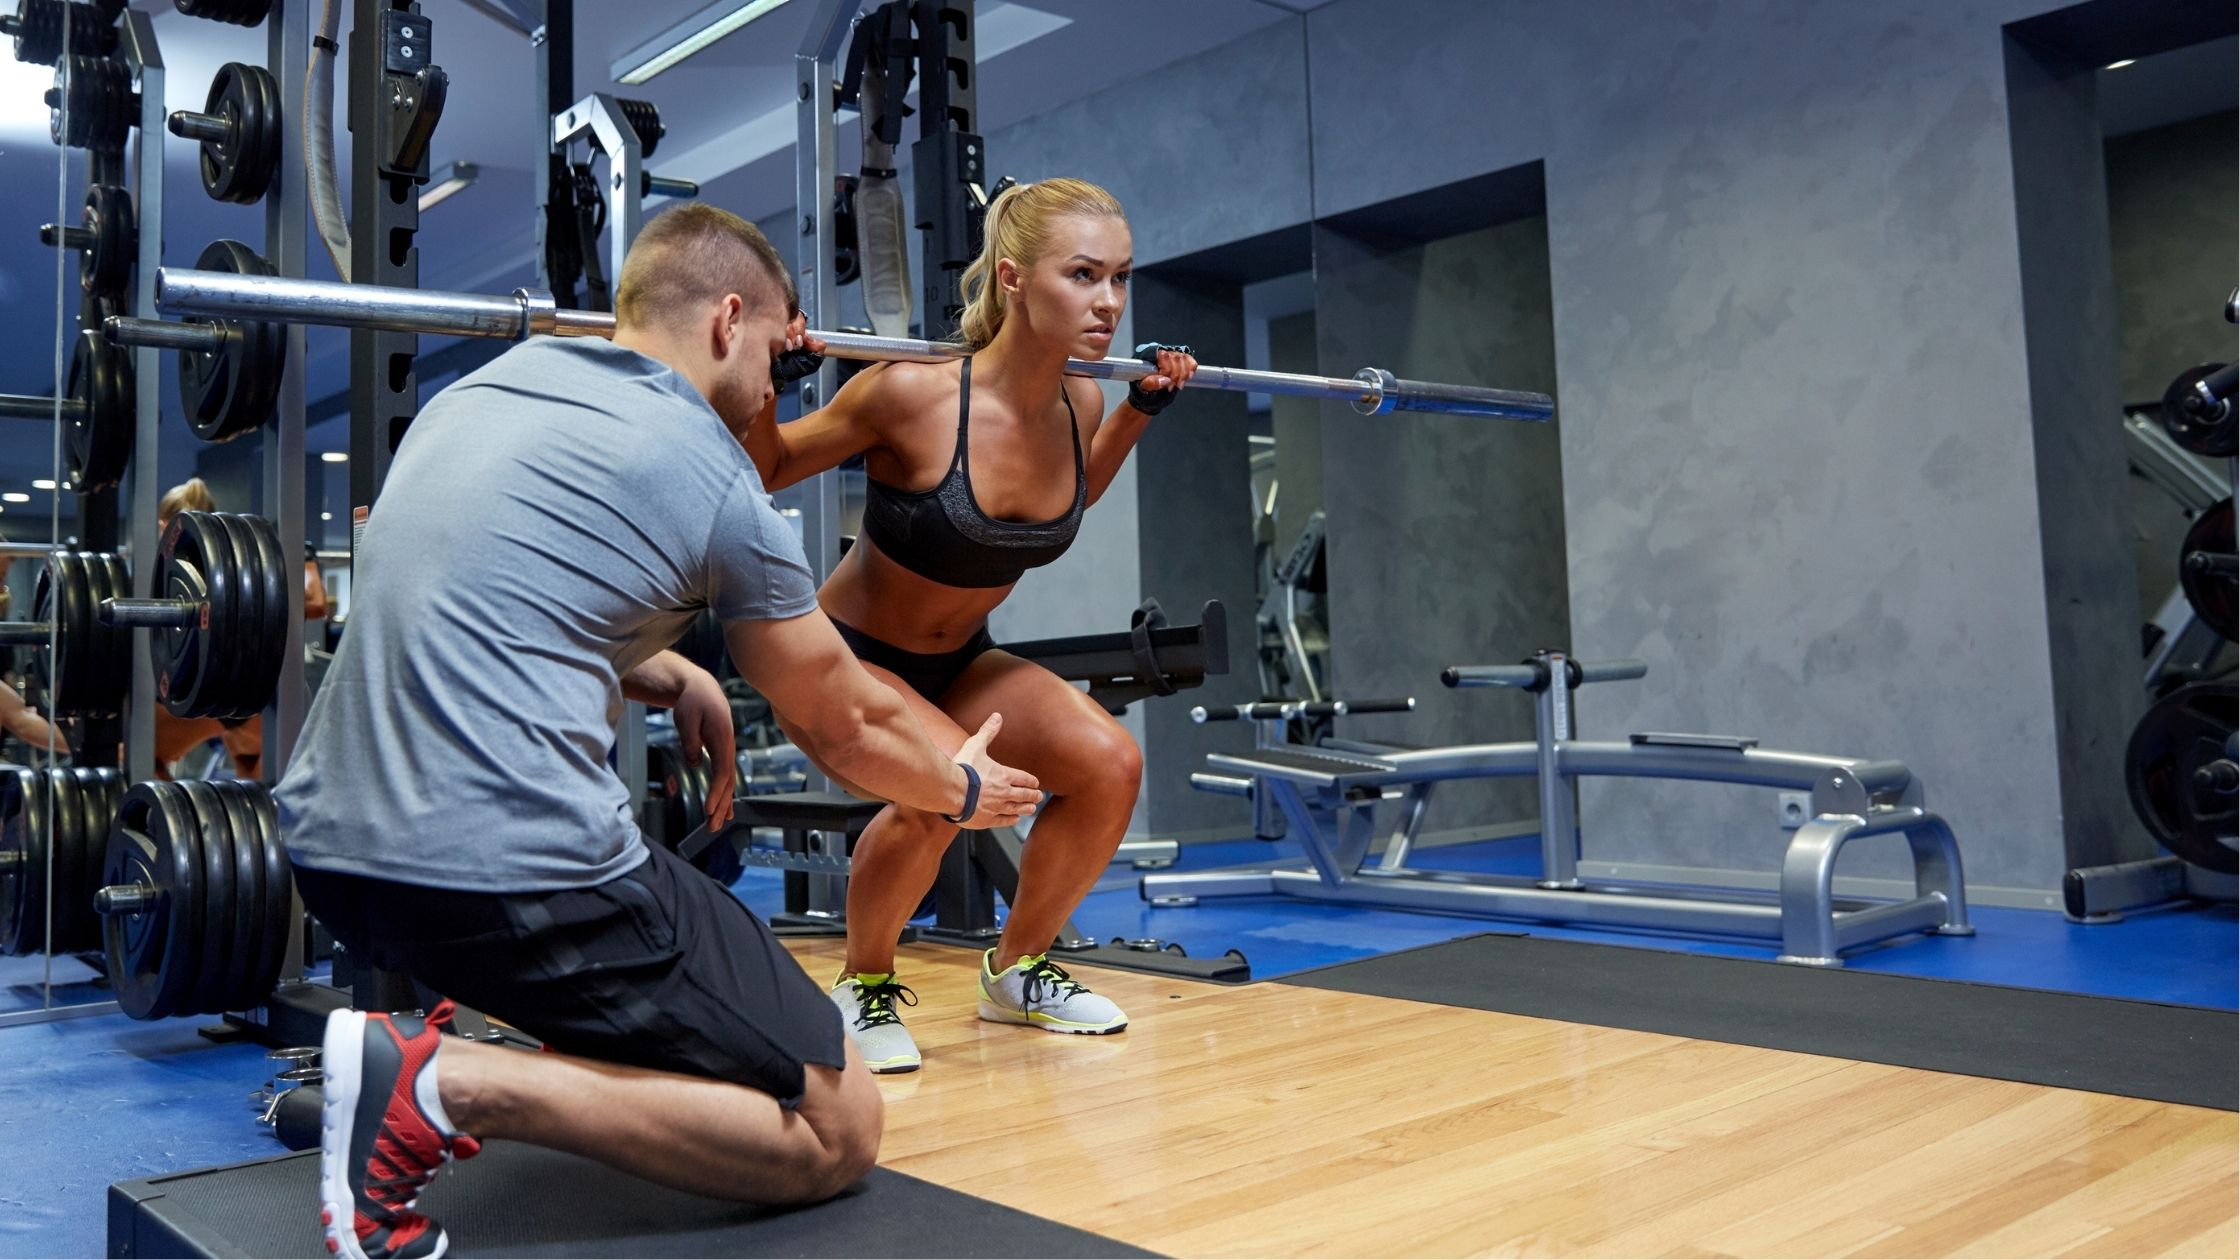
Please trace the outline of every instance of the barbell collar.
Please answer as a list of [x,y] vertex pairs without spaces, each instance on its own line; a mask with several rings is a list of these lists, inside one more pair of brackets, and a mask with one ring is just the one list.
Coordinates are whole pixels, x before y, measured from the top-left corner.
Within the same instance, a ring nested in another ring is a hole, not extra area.
[[99,619],[103,624],[118,627],[184,628],[198,624],[207,605],[200,601],[177,599],[109,598],[102,601],[99,611]]
[[234,128],[224,118],[196,111],[177,111],[170,114],[167,121],[167,129],[175,136],[202,143],[225,144],[232,140]]
[[145,884],[133,884],[103,887],[95,892],[94,906],[97,913],[105,917],[127,916],[141,913],[159,903],[163,896],[162,891],[154,886]]
[[142,319],[128,316],[109,316],[103,322],[103,334],[112,345],[133,346],[200,353],[220,353],[226,348],[227,338],[223,329],[211,324]]
[[515,289],[513,296],[520,308],[522,321],[522,337],[555,334],[557,326],[557,307],[555,295],[549,290],[527,287]]
[[[47,420],[55,418],[57,400],[51,396],[0,394],[0,418]],[[76,399],[65,397],[60,400],[60,416],[64,421],[74,423],[83,419],[86,404]]]
[[700,190],[699,184],[688,180],[658,176],[645,172],[641,178],[642,196],[660,196],[689,199],[698,197]]

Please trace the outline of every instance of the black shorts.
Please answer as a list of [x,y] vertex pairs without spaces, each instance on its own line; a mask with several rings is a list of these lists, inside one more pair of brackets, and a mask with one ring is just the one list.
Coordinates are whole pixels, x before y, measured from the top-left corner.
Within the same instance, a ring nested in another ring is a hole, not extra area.
[[838,1009],[762,922],[721,886],[663,848],[649,846],[650,858],[635,869],[598,887],[547,893],[493,894],[433,888],[297,867],[296,880],[306,906],[353,955],[520,1029],[564,1054],[744,1084],[792,1106],[805,1090],[805,1064],[844,1067],[845,1034]]
[[833,624],[858,660],[890,670],[919,695],[936,703],[979,656],[997,647],[985,625],[961,647],[943,653],[920,653],[901,649],[834,619]]

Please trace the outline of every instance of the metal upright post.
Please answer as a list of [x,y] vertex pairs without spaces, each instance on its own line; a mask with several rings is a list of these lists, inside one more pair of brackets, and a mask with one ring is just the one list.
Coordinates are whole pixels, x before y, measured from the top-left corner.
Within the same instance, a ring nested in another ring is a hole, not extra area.
[[[134,139],[137,167],[138,257],[131,304],[134,317],[155,319],[156,272],[162,263],[163,183],[163,140],[167,122],[163,63],[148,13],[129,8],[121,15],[120,50],[139,71],[140,124]],[[141,385],[136,391],[136,433],[127,510],[130,565],[136,588],[153,591],[158,536],[156,522],[160,497],[158,461],[163,356],[150,347],[134,351],[134,372]],[[127,781],[138,782],[155,777],[154,707],[156,691],[151,636],[136,634],[133,638],[133,676],[125,732]]]
[[[289,607],[286,655],[272,705],[265,714],[262,763],[265,780],[276,783],[290,758],[303,722],[306,698],[303,658],[303,581],[305,527],[305,435],[304,328],[287,324],[285,354],[276,409],[264,443],[264,509],[275,525],[288,575]],[[309,5],[282,3],[267,18],[267,61],[290,108],[283,108],[284,153],[302,154],[305,122],[301,108],[309,48],[310,22]],[[281,276],[303,276],[307,259],[307,195],[301,167],[282,162],[265,197],[265,257]]]
[[[833,228],[830,209],[836,168],[833,98],[835,67],[858,11],[858,0],[824,0],[797,55],[797,212],[801,234],[796,266],[800,305],[810,328],[822,328],[837,311]],[[802,488],[803,542],[814,578],[820,585],[838,564],[841,515],[839,473],[827,471]],[[823,405],[838,387],[838,363],[828,359],[814,375],[799,382],[801,410],[805,413]]]
[[543,160],[531,170],[541,169],[545,177],[535,184],[538,286],[554,293],[559,307],[574,307],[578,302],[573,284],[556,286],[550,267],[549,241],[552,190],[570,176],[562,147],[553,141],[549,121],[567,110],[574,98],[573,85],[574,34],[573,29],[574,0],[545,0],[545,20],[530,36],[534,48],[539,100],[543,103],[538,119],[538,145]]
[[1538,792],[1541,818],[1543,866],[1539,887],[1554,889],[1578,889],[1584,887],[1577,875],[1579,848],[1574,783],[1561,770],[1561,747],[1572,740],[1570,665],[1564,653],[1547,652],[1537,658],[1547,671],[1545,685],[1536,698]]

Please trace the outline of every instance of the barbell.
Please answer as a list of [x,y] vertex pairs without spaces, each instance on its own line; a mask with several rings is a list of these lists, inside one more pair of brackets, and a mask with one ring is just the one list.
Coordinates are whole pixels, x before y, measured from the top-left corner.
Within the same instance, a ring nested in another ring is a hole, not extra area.
[[[164,268],[157,270],[156,307],[169,315],[268,324],[303,324],[419,334],[447,334],[520,340],[533,335],[612,337],[615,317],[605,312],[560,309],[548,291],[525,288],[503,295],[354,284],[223,271]],[[1188,388],[1265,393],[1346,402],[1364,416],[1409,411],[1543,421],[1553,414],[1554,402],[1547,394],[1401,379],[1383,369],[1365,368],[1349,379],[1200,365]],[[970,352],[956,343],[816,331],[831,357],[864,361],[943,361],[964,357]],[[1128,383],[1156,373],[1156,366],[1135,359],[1067,360],[1066,374]],[[108,338],[120,344],[163,344],[164,325],[112,320]]]

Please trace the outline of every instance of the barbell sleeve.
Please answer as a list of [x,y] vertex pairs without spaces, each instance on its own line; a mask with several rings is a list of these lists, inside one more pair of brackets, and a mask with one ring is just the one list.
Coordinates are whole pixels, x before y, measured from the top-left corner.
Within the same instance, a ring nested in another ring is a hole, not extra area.
[[167,129],[175,136],[197,142],[225,144],[232,138],[232,130],[224,118],[194,111],[175,111],[168,116]]
[[40,227],[40,238],[43,244],[76,251],[83,251],[91,248],[95,240],[95,234],[87,228],[54,224],[45,224]]
[[0,645],[22,646],[43,645],[52,639],[52,625],[47,622],[0,622]]
[[1648,670],[1647,662],[1637,659],[1618,659],[1609,661],[1577,665],[1580,685],[1614,681],[1635,680],[1645,677]]
[[[0,394],[0,417],[40,420],[52,419],[56,413],[56,399],[48,396]],[[60,415],[63,420],[74,423],[83,419],[86,405],[76,399],[66,397],[60,400]]]
[[642,196],[663,196],[675,198],[697,198],[701,187],[695,182],[678,178],[658,176],[646,171],[641,178]]
[[215,325],[143,319],[126,316],[110,316],[103,321],[103,334],[110,344],[202,353],[218,353],[224,350],[227,340],[225,332]]
[[104,624],[119,627],[181,628],[194,625],[201,619],[205,604],[199,601],[176,599],[108,598],[101,602],[98,619]]
[[[549,294],[527,288],[502,296],[160,267],[156,280],[156,306],[169,315],[296,323],[421,334],[449,334],[521,339],[531,335],[613,336],[614,317],[607,313],[556,309]],[[1366,368],[1349,379],[1201,365],[1187,384],[1189,388],[1299,396],[1346,403],[1365,416],[1405,410],[1540,421],[1553,415],[1554,401],[1546,394],[1403,380],[1380,369]],[[867,361],[940,361],[964,357],[969,352],[959,344],[811,330],[831,357]],[[1131,358],[1067,361],[1068,375],[1131,383],[1158,372],[1155,365]]]
[[1501,686],[1528,689],[1538,686],[1545,672],[1531,665],[1501,665],[1497,666],[1450,666],[1443,670],[1440,677],[1443,684],[1450,688],[1464,688]]
[[126,916],[139,913],[157,903],[162,898],[161,890],[151,885],[137,884],[108,886],[97,890],[93,898],[95,911],[103,917]]

